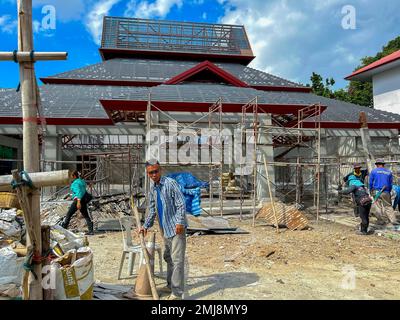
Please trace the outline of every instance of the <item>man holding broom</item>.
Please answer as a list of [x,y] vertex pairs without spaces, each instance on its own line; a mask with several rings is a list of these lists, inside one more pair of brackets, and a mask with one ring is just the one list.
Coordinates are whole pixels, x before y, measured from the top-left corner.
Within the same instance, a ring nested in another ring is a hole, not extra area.
[[148,229],[152,227],[157,214],[161,231],[163,234],[165,246],[164,251],[164,259],[167,264],[167,286],[162,290],[170,292],[169,300],[181,300],[184,292],[184,268],[186,244],[186,229],[187,225],[185,205],[185,199],[176,181],[170,178],[162,176],[160,164],[157,160],[150,160],[146,162],[146,171],[149,177],[153,182],[150,188],[149,197],[149,214],[143,226],[140,231],[146,235]]

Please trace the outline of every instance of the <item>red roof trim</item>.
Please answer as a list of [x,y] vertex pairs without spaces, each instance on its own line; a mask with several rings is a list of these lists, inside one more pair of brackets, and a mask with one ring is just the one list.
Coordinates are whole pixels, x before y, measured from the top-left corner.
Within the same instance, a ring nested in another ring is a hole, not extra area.
[[237,78],[230,73],[220,68],[211,62],[207,60],[177,75],[165,82],[165,84],[171,85],[178,84],[191,77],[199,73],[204,70],[208,70],[212,72],[222,78],[229,83],[237,87],[250,87],[246,83]]
[[[46,124],[51,125],[113,125],[113,121],[111,119],[101,118],[46,118]],[[0,124],[22,125],[22,117],[0,117]],[[38,124],[40,124],[40,120],[38,117]]]
[[128,80],[130,81],[120,80],[105,80],[85,79],[81,79],[59,78],[40,78],[41,81],[46,84],[66,84],[89,85],[94,85],[126,86],[150,87],[155,86],[162,84],[162,82],[146,81],[136,81]]
[[[107,80],[85,79],[61,78],[39,78],[45,84],[65,84],[88,85],[93,85],[116,86],[122,86],[145,87],[151,87],[163,84],[163,82],[147,81],[123,80]],[[246,86],[257,90],[266,91],[273,91],[296,92],[301,92],[310,93],[313,89],[306,87],[300,87],[268,86],[258,85],[256,86],[248,85]]]
[[[152,101],[152,103],[159,109],[163,111],[194,112],[209,112],[209,109],[213,103],[176,102],[166,101]],[[121,110],[143,112],[147,110],[147,101],[138,101],[116,100],[100,100],[100,102],[105,109],[114,110]],[[309,106],[308,105],[288,104],[283,104],[279,105],[275,104],[257,104],[260,108],[258,113],[286,114],[295,113],[299,110]],[[222,103],[222,111],[226,113],[242,113],[243,104]],[[325,106],[321,106],[322,111],[328,108]],[[151,110],[157,111],[156,107]],[[248,113],[252,112],[249,107]]]
[[350,75],[345,78],[347,80],[351,80],[351,78],[362,73],[372,70],[400,59],[400,50],[399,50],[385,57],[366,66],[354,72]]
[[126,49],[110,49],[100,48],[99,51],[101,56],[103,60],[107,60],[114,57],[136,56],[157,57],[165,59],[165,57],[173,57],[183,59],[208,59],[213,60],[238,62],[247,65],[256,57],[252,55],[251,56],[241,55],[225,55],[221,54],[199,53],[175,52],[161,51],[163,52],[157,51],[138,50]]

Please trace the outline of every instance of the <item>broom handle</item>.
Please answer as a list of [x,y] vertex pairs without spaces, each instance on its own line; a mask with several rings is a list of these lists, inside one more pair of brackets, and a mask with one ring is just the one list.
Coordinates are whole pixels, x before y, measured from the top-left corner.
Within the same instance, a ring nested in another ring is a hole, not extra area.
[[[152,290],[152,295],[154,300],[159,300],[159,297],[154,279],[151,269],[150,260],[148,252],[146,246],[143,233],[139,231],[140,242],[143,253],[146,263],[146,268],[150,282],[151,292]],[[130,199],[132,209],[136,219],[137,227],[137,228],[141,229],[141,225],[139,213],[136,206],[135,205],[133,200],[133,196],[131,196],[131,201]]]

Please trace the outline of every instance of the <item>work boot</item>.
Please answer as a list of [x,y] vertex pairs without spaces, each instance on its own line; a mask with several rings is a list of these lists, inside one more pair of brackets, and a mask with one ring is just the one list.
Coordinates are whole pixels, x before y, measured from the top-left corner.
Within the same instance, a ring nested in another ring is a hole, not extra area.
[[364,235],[362,236],[368,235],[368,232],[364,231],[357,231],[356,234],[359,235]]
[[159,289],[159,291],[160,293],[171,294],[172,291],[170,287],[166,286]]
[[169,300],[182,300],[182,298],[173,294],[172,294],[166,299]]

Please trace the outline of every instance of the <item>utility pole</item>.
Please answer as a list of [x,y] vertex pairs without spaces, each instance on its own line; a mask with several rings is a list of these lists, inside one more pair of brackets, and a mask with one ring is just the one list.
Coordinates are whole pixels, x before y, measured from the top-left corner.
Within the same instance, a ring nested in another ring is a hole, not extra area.
[[[0,52],[0,60],[6,60],[18,62],[19,66],[21,93],[23,132],[23,160],[24,170],[29,173],[39,172],[39,146],[37,121],[38,123],[37,111],[38,103],[40,98],[34,70],[34,62],[37,60],[65,60],[68,53],[35,53],[33,48],[32,11],[32,0],[18,0],[18,51],[10,52]],[[23,299],[36,300],[43,300],[42,285],[42,278],[41,255],[42,251],[41,238],[40,205],[40,189],[34,188],[28,196],[27,202],[29,209],[28,221],[25,222],[28,231],[27,242],[28,249],[32,249],[33,255],[32,259],[33,265],[33,272],[29,272],[28,287],[28,295]]]

